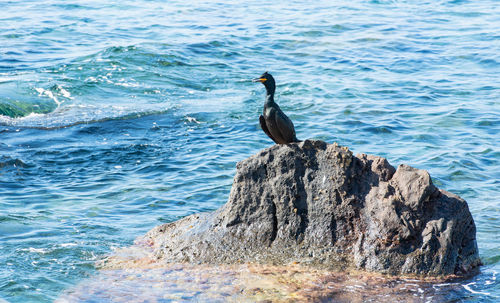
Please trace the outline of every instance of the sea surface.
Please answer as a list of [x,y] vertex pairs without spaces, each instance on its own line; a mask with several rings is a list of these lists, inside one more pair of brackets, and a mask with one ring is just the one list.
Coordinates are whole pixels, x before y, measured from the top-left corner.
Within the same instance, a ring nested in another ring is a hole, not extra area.
[[466,199],[475,220],[480,255],[484,264],[478,276],[461,282],[461,286],[447,297],[452,302],[500,302],[500,3],[495,0],[469,1],[164,1],[145,0],[125,1],[0,0],[0,302],[52,302],[83,281],[90,281],[99,273],[94,263],[121,247],[126,247],[154,226],[194,213],[215,210],[226,202],[237,162],[273,144],[259,128],[258,117],[262,110],[265,91],[261,84],[248,81],[268,70],[277,80],[277,102],[295,123],[298,139],[315,138],[347,146],[354,152],[385,156],[393,166],[404,163],[429,171],[435,184]]

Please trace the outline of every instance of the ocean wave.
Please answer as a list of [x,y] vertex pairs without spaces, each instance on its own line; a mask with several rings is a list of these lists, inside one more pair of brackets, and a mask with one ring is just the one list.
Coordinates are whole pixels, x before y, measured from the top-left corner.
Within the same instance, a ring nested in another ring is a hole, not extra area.
[[40,114],[32,113],[24,117],[15,118],[0,116],[0,125],[26,128],[49,129],[54,129],[73,126],[81,124],[89,124],[112,120],[119,120],[134,119],[145,116],[167,113],[172,108],[163,105],[151,106],[146,110],[135,107],[111,106],[98,107],[90,105],[72,105],[60,109],[51,113],[45,114]]
[[[62,103],[74,99],[69,91],[62,86],[57,84],[47,88],[34,86],[30,87],[25,87],[23,81],[14,88],[7,86],[7,90],[9,94],[6,98],[0,98],[0,117],[18,118],[25,117],[35,114],[46,114],[54,111],[61,106]],[[16,81],[12,77],[12,81]],[[4,83],[10,81],[2,81]]]
[[[15,126],[38,127],[57,127],[120,117],[135,113],[147,113],[162,111],[171,104],[170,100],[185,99],[187,95],[191,99],[196,98],[196,94],[209,92],[218,80],[213,73],[212,69],[226,69],[230,66],[197,57],[186,57],[186,51],[194,46],[188,44],[184,50],[162,43],[150,43],[145,45],[111,46],[88,55],[81,56],[68,62],[33,70],[32,72],[20,71],[0,74],[0,88],[7,96],[0,96],[0,124]],[[224,44],[214,42],[196,46],[198,48],[225,48]]]

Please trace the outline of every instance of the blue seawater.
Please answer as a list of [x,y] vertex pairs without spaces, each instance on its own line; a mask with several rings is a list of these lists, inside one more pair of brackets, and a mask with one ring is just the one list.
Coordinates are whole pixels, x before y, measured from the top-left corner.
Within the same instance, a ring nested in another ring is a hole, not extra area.
[[226,201],[237,162],[272,144],[258,126],[265,88],[248,80],[267,70],[277,78],[277,102],[295,123],[298,138],[316,138],[348,146],[356,153],[369,153],[387,157],[393,165],[404,163],[429,171],[436,185],[466,198],[476,223],[479,249],[484,264],[479,275],[464,282],[461,291],[451,294],[451,302],[500,302],[500,146],[500,5],[496,0],[472,1],[297,1],[118,1],[0,0],[0,299],[15,302],[50,302],[75,284],[96,274],[94,263],[115,248],[130,245],[134,239],[159,223],[172,221],[192,213],[217,209]]

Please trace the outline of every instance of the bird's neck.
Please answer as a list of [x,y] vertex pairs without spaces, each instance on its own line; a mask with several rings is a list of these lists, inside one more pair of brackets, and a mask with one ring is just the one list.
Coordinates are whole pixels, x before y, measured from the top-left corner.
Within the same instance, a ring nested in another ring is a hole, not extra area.
[[265,105],[270,105],[274,104],[274,92],[270,93],[269,91],[266,96]]

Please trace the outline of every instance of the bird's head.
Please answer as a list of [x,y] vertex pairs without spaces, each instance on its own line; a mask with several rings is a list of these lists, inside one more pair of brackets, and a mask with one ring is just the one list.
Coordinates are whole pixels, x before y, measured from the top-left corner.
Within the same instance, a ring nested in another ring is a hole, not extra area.
[[253,82],[260,82],[264,84],[268,93],[273,94],[275,90],[275,81],[272,75],[267,72],[265,72],[258,78],[253,79]]

